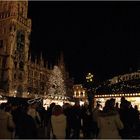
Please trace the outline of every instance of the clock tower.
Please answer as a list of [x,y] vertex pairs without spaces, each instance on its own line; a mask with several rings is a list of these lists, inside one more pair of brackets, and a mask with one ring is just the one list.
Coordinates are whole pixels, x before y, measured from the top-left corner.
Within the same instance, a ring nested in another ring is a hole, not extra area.
[[1,88],[5,92],[7,96],[16,96],[23,97],[25,92],[27,92],[28,72],[28,54],[30,41],[29,38],[31,31],[31,20],[27,18],[28,8],[28,2],[27,0],[23,1],[6,1],[0,0],[0,90]]

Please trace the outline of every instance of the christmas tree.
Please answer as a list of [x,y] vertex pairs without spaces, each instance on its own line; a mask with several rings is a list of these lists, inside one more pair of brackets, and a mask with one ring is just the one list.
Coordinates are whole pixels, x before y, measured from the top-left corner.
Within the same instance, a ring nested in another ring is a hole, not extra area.
[[49,90],[48,88],[49,95],[56,96],[65,96],[66,92],[65,84],[64,80],[63,75],[60,68],[58,66],[54,66],[54,68],[50,74],[49,77],[49,82],[48,80],[49,86]]

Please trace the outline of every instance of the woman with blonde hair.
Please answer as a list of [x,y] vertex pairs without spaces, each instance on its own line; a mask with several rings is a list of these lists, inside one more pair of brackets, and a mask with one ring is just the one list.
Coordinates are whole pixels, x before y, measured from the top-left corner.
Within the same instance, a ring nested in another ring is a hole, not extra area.
[[55,105],[52,111],[51,122],[52,126],[52,130],[53,134],[56,139],[65,139],[66,133],[66,116],[64,115],[62,107],[59,105]]
[[123,129],[124,126],[123,125],[122,121],[121,121],[118,113],[114,107],[114,103],[112,103],[112,100],[107,100],[105,104],[105,106],[103,110],[100,114],[97,121],[98,123],[97,122],[99,130],[98,139],[119,139],[121,138],[119,134],[119,130],[122,129]]
[[64,139],[66,135],[66,116],[64,115],[62,107],[59,105],[55,105],[52,111],[51,121],[53,134],[54,135],[56,139]]

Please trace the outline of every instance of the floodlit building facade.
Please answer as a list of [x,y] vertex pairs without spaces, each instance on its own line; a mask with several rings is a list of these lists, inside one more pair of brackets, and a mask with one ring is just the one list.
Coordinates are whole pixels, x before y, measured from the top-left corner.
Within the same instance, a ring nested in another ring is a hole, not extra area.
[[87,92],[86,88],[83,87],[82,84],[76,84],[74,85],[73,86],[73,93],[74,91],[73,97],[78,99],[82,101],[86,101],[87,99]]
[[[27,0],[23,1],[6,1],[0,0],[0,86],[1,94],[3,94],[7,96],[29,97],[33,97],[36,95],[44,96],[44,95],[48,94],[48,90],[50,86],[54,87],[53,86],[48,84],[49,77],[52,72],[53,68],[51,69],[48,68],[47,62],[45,62],[42,56],[43,55],[40,55],[40,59],[35,59],[33,63],[31,56],[29,53],[30,37],[32,24],[30,19],[27,17],[28,11],[28,2]],[[62,72],[63,78],[65,85],[66,94],[72,95],[73,93],[72,89],[73,85],[73,80],[69,78],[69,75],[65,68],[63,57],[63,55],[61,55],[58,63],[57,66],[60,70]]]

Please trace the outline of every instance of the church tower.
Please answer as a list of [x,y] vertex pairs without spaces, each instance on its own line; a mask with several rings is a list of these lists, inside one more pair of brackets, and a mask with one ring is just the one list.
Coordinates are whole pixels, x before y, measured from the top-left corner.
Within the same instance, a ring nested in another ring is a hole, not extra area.
[[27,18],[28,8],[28,2],[27,0],[23,1],[6,1],[0,0],[0,89],[4,90],[5,91],[7,96],[17,96],[22,97],[25,92],[27,91],[28,73],[28,69],[27,65],[28,61],[28,53],[30,41],[29,38],[31,31],[31,20]]
[[61,69],[64,73],[65,71],[65,67],[64,56],[63,52],[60,52],[60,55],[58,59],[58,65]]

